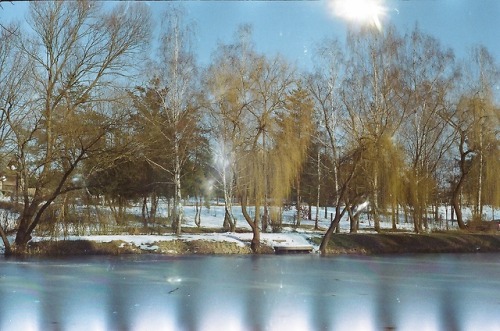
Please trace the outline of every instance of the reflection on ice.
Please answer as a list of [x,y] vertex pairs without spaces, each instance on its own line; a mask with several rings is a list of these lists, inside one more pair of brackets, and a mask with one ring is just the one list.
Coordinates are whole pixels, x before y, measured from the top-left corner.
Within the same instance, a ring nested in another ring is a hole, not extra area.
[[173,284],[179,283],[183,280],[179,277],[168,277],[167,280],[167,282]]
[[79,261],[35,261],[21,264],[8,260],[0,260],[0,330],[275,330],[381,330],[393,328],[397,330],[500,330],[500,318],[496,312],[500,303],[500,272],[498,254],[474,255],[417,256],[409,257],[354,257],[320,258],[315,256],[221,257],[188,257],[175,259],[146,257],[138,260],[102,258],[86,260],[86,265],[78,264],[78,268],[68,268]]

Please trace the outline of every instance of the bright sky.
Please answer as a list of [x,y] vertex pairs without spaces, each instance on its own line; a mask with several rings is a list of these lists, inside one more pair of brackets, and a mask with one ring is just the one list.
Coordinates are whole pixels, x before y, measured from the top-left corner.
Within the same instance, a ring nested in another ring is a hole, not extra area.
[[[335,10],[332,1],[337,1],[337,6],[342,0],[321,0],[319,1],[182,1],[190,18],[197,24],[197,44],[199,60],[204,65],[210,61],[210,55],[217,45],[217,41],[230,42],[238,24],[251,23],[254,29],[254,41],[258,50],[270,54],[280,53],[302,68],[310,68],[313,62],[311,57],[312,51],[317,43],[326,37],[337,37],[343,42],[348,24],[360,24],[351,18],[349,21],[338,16],[343,12]],[[462,57],[467,53],[467,49],[474,45],[481,44],[487,47],[496,59],[500,62],[500,0],[344,0],[351,4],[358,3],[358,8],[365,10],[374,4],[363,4],[364,1],[375,1],[378,9],[382,8],[383,14],[375,18],[376,24],[382,31],[389,22],[402,31],[413,28],[417,22],[421,30],[440,39],[443,45],[453,48],[458,56]],[[7,2],[0,11],[0,21],[4,23],[15,17],[22,19],[26,11],[27,3]],[[161,21],[164,10],[171,2],[164,1],[145,1],[151,8],[157,20]]]

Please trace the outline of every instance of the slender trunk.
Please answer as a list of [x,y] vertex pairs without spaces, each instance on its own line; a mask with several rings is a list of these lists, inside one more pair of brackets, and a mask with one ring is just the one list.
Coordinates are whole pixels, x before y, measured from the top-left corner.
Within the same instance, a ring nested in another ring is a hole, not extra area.
[[479,150],[479,167],[478,182],[477,201],[477,205],[476,209],[477,211],[475,217],[476,220],[481,220],[482,218],[483,207],[482,198],[483,174],[482,176],[483,170],[483,131],[481,128],[479,136],[480,143]]
[[181,187],[181,168],[179,152],[179,144],[177,140],[174,145],[175,153],[175,160],[174,183],[174,200],[173,207],[172,224],[173,231],[178,235],[182,234],[181,233],[183,214],[182,202]]
[[194,221],[196,226],[199,227],[201,226],[200,210],[201,208],[201,199],[200,197],[200,202],[196,196],[195,198],[195,214]]
[[269,221],[268,198],[269,198],[268,193],[268,172],[267,168],[266,145],[266,135],[264,130],[263,135],[263,169],[264,191],[264,199],[263,203],[264,203],[263,215],[261,220],[262,224],[262,232],[267,232],[268,225]]
[[[324,115],[324,120],[327,124],[326,127],[329,139],[329,141],[332,151],[333,165],[334,185],[336,206],[340,200],[339,197],[340,192],[339,191],[338,169],[337,154],[337,150],[335,134],[334,130],[336,122],[335,116],[336,112],[335,108],[333,108],[332,111],[331,125],[327,123],[330,123],[330,121],[325,110],[323,113]],[[325,211],[325,218],[327,217]]]
[[258,226],[258,221],[259,219],[257,215],[258,215],[259,211],[257,209],[257,205],[256,207],[255,218],[253,221],[247,210],[247,197],[245,192],[241,198],[241,205],[242,213],[245,219],[250,226],[252,230],[253,235],[251,243],[251,248],[253,253],[259,253],[260,249],[260,230]]
[[226,171],[225,166],[222,172],[222,178],[224,195],[224,199],[225,213],[223,227],[224,231],[228,231],[233,232],[235,231],[235,222],[234,217],[232,211],[232,191],[231,187],[228,183]]
[[150,213],[150,223],[151,221],[154,225],[156,222],[156,216],[158,208],[159,198],[156,193],[157,192],[153,191],[150,198],[151,202]]
[[428,207],[426,203],[423,206],[423,225],[426,231],[430,230],[429,229],[428,218],[429,220],[428,213]]
[[120,196],[118,199],[118,217],[117,221],[118,225],[124,225],[126,224],[125,213],[126,205],[126,201],[124,197]]
[[147,195],[144,195],[143,199],[142,208],[142,213],[143,227],[146,228],[148,227],[148,217],[147,199]]
[[203,206],[203,198],[201,195],[199,199],[199,204],[200,208],[199,213],[197,215],[197,223],[195,223],[199,226],[201,226],[201,214]]
[[421,229],[420,224],[421,223],[420,220],[419,215],[421,215],[420,212],[416,211],[415,207],[413,211],[413,216],[414,230],[417,234],[421,232],[420,227]]
[[168,219],[173,219],[173,197],[172,199],[171,197],[167,199],[167,215]]
[[64,194],[62,200],[60,212],[57,218],[56,222],[53,226],[53,236],[57,236],[58,234],[57,224],[63,224],[63,234],[64,238],[67,238],[69,234],[68,227],[68,207],[69,209],[68,202],[68,198],[67,194]]
[[463,217],[461,209],[460,199],[460,195],[463,184],[463,177],[462,175],[452,194],[452,199],[451,203],[453,207],[454,213],[455,213],[458,225],[461,230],[466,229],[466,226],[463,220]]
[[379,201],[378,192],[379,187],[378,180],[378,167],[376,163],[376,161],[373,168],[373,173],[374,177],[373,182],[373,208],[374,230],[377,232],[381,231],[380,230],[380,223],[379,206],[378,199]]
[[405,222],[405,224],[408,224],[409,223],[408,216],[408,206],[406,203],[402,205],[403,209],[404,216]]
[[297,219],[296,222],[296,227],[300,227],[300,224],[302,216],[301,200],[300,193],[301,195],[300,188],[300,179],[301,178],[297,177],[297,191],[296,210]]
[[451,201],[454,211],[456,215],[458,225],[461,230],[466,229],[466,226],[463,220],[461,209],[460,196],[465,179],[470,170],[466,168],[466,161],[467,155],[472,151],[468,150],[464,150],[466,138],[463,132],[460,136],[459,150],[460,154],[460,159],[459,163],[460,171],[460,176],[456,185],[452,193],[452,201]]
[[391,197],[391,210],[392,226],[392,230],[397,230],[396,210],[396,204],[394,200],[395,199]]
[[452,204],[459,228],[462,229],[466,229],[466,226],[464,222],[463,223],[463,218],[460,206],[459,199],[454,197],[452,199]]
[[320,150],[318,147],[317,160],[317,176],[318,180],[317,191],[316,208],[315,223],[315,227],[313,227],[317,230],[319,228],[318,224],[319,220],[319,211],[320,203],[321,183],[321,175]]
[[353,208],[347,208],[347,210],[350,222],[350,233],[357,233],[357,224],[358,214],[353,214],[352,209]]

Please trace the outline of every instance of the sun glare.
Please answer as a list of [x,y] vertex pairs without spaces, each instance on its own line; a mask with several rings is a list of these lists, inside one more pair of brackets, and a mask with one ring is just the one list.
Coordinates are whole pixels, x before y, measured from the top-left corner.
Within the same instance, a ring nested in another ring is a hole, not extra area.
[[383,0],[330,0],[330,7],[332,10],[334,15],[346,20],[360,24],[371,25],[375,26],[379,30],[381,30],[381,18],[386,14],[386,8],[383,4]]

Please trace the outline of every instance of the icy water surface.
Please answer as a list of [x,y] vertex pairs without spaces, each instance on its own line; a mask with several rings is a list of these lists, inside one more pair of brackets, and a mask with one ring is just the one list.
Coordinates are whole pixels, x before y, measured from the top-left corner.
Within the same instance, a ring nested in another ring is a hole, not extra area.
[[500,330],[500,254],[477,254],[461,255],[442,255],[389,256],[375,257],[336,257],[324,258],[314,255],[288,256],[229,256],[165,257],[161,256],[103,257],[53,260],[26,260],[0,259],[0,330],[267,330]]

